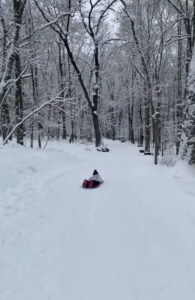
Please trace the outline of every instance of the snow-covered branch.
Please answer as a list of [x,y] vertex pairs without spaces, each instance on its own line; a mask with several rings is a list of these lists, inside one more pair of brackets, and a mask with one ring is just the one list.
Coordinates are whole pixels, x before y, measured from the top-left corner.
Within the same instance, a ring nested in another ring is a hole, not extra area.
[[37,113],[47,106],[51,104],[56,101],[61,102],[65,101],[65,98],[62,99],[60,96],[62,93],[66,91],[67,94],[68,90],[69,89],[65,88],[64,89],[60,91],[57,95],[48,101],[44,103],[35,109],[26,116],[19,122],[16,124],[9,134],[8,134],[3,142],[3,145],[5,145],[9,139],[19,126],[20,126],[26,121],[32,117]]

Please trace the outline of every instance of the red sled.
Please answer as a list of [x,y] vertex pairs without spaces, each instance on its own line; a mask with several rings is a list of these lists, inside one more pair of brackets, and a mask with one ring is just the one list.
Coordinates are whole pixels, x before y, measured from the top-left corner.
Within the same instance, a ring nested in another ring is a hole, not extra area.
[[82,187],[86,189],[86,188],[90,189],[99,187],[103,182],[99,182],[92,180],[89,181],[85,179],[83,182]]

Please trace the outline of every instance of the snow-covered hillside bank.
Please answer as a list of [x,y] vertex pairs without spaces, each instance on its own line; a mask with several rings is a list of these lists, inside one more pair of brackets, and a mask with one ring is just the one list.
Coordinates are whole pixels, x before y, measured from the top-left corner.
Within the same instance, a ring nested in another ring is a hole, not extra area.
[[[153,165],[152,158],[138,153],[138,147],[117,142],[109,142],[110,153],[99,153],[91,146],[57,143],[49,144],[46,150],[34,150],[10,145],[0,149],[0,186],[1,190],[0,197],[0,300],[144,300],[195,300],[195,170],[180,163],[172,168]],[[100,188],[93,190],[82,190],[81,185],[84,178],[91,176],[93,169],[97,169],[105,182]]]

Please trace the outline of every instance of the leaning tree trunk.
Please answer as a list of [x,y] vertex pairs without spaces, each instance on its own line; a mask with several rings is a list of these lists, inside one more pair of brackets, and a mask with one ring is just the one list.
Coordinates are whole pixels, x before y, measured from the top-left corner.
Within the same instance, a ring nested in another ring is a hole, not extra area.
[[84,94],[86,100],[87,100],[90,110],[92,114],[94,128],[95,136],[95,143],[96,147],[100,146],[101,144],[101,134],[100,130],[98,114],[97,115],[98,96],[96,99],[96,95],[97,97],[99,91],[99,87],[97,86],[95,86],[95,92],[93,96],[93,103],[90,98],[89,93],[84,82],[82,75],[70,49],[67,38],[63,38],[62,36],[62,39],[66,48],[68,56],[69,56],[70,60],[71,63],[74,68],[76,73],[78,77],[79,82]]

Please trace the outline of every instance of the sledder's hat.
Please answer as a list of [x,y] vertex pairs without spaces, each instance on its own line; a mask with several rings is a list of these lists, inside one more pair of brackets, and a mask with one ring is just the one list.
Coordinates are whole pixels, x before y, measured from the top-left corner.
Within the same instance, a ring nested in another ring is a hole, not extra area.
[[98,174],[97,170],[94,170],[93,175],[94,175]]

